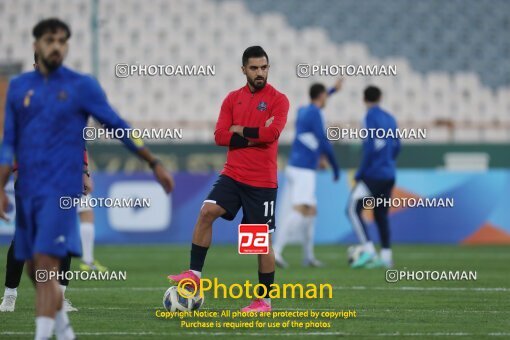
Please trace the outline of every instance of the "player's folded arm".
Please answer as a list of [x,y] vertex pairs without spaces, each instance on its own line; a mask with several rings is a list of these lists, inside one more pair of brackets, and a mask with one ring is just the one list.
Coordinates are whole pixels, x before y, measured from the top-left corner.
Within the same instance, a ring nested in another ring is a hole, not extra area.
[[[82,104],[84,111],[90,114],[108,129],[122,129],[126,131],[131,128],[115,111],[108,102],[106,95],[96,80],[90,76],[86,76],[80,85]],[[128,149],[135,153],[144,147],[144,142],[140,139],[130,138],[128,133],[122,133],[120,139]]]
[[277,120],[276,117],[271,126],[267,127],[244,127],[243,131],[243,135],[251,141],[258,144],[265,144],[274,142],[278,139],[284,127],[286,122],[286,117],[282,122]]
[[231,138],[230,141],[229,146],[234,148],[238,148],[245,147],[249,146],[249,140],[241,136],[236,133],[233,133]]
[[231,93],[223,101],[218,119],[215,130],[215,141],[216,145],[220,146],[224,146],[236,148],[247,147],[249,143],[248,139],[230,131],[229,130],[233,124],[232,111],[233,109],[231,99]]
[[243,132],[244,137],[251,141],[255,143],[269,143],[273,142],[278,139],[286,124],[289,107],[289,102],[287,98],[283,95],[274,103],[275,107],[273,110],[273,115],[274,119],[272,123],[267,127],[266,126],[260,127],[244,127]]
[[235,133],[228,131],[228,129],[220,129],[222,130],[217,129],[215,132],[215,141],[216,145],[220,146],[235,147],[233,148],[247,147],[249,143],[249,140]]

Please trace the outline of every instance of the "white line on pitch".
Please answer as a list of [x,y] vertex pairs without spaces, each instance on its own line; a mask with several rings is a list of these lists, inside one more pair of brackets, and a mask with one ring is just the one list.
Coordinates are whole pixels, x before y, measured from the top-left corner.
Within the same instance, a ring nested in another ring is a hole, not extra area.
[[[81,336],[131,335],[136,336],[152,335],[161,336],[187,336],[192,335],[215,336],[262,336],[266,337],[289,336],[362,336],[391,337],[395,336],[416,337],[422,337],[471,336],[483,336],[506,337],[510,336],[510,333],[477,333],[455,332],[416,333],[403,333],[399,332],[389,333],[377,333],[373,334],[361,333],[331,332],[270,332],[250,332],[248,329],[247,332],[181,332],[177,333],[165,332],[77,332],[76,335]],[[0,335],[33,335],[35,332],[0,332]]]
[[[394,309],[379,309],[375,308],[367,309],[363,309],[355,308],[356,311],[361,312],[415,312],[417,311],[433,313],[453,313],[457,314],[460,312],[457,310],[448,310],[426,309],[402,309],[398,308]],[[133,307],[80,307],[79,310],[133,310]],[[460,313],[471,313],[506,314],[510,313],[510,311],[502,310],[464,310]],[[288,308],[283,307],[279,308],[273,308],[273,310],[278,311],[306,311],[311,309],[309,308]],[[312,308],[313,311],[338,311],[340,308]],[[220,308],[209,308],[201,308],[201,310],[211,310],[215,311],[222,310],[236,310],[238,309]],[[162,310],[165,308],[162,306],[154,306],[152,307],[148,307],[145,309],[154,310]]]
[[343,286],[334,286],[333,289],[336,290],[397,290],[420,291],[474,291],[491,292],[504,291],[502,292],[510,291],[510,288],[502,287],[423,287],[401,286],[394,287],[370,286],[349,286],[351,287]]
[[[505,292],[510,291],[510,288],[504,287],[424,287],[402,286],[397,286],[391,287],[392,283],[387,286],[333,286],[333,290],[393,290],[416,291],[466,291],[489,292]],[[145,291],[163,291],[168,287],[124,287],[70,287],[68,292],[79,291],[90,291],[113,290],[122,290]]]

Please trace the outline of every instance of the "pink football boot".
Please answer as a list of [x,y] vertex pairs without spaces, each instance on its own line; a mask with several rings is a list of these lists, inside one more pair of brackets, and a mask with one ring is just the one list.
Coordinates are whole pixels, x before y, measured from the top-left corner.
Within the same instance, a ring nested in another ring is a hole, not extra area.
[[173,281],[177,284],[181,281],[185,280],[189,280],[193,281],[198,289],[200,288],[200,278],[196,275],[190,270],[188,270],[176,275],[169,275],[168,278],[169,279]]
[[262,299],[254,299],[249,306],[245,307],[240,310],[243,312],[270,312],[272,307],[268,304]]

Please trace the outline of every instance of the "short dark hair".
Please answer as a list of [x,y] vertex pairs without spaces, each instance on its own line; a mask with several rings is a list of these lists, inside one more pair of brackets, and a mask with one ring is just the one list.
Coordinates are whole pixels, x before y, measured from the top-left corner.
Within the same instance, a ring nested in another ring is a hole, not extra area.
[[310,88],[309,93],[311,101],[312,100],[314,100],[318,98],[322,93],[326,92],[326,87],[322,84],[318,83],[314,83]]
[[35,25],[32,32],[33,36],[36,40],[40,38],[48,32],[54,33],[58,30],[64,30],[66,33],[66,39],[69,39],[71,36],[71,32],[69,26],[64,22],[57,18],[49,18],[41,21]]
[[378,87],[374,86],[368,86],[364,91],[364,99],[367,103],[368,102],[374,103],[379,101],[381,97],[382,93],[380,89]]
[[265,57],[269,63],[269,59],[267,54],[261,46],[251,46],[246,49],[243,53],[242,58],[242,65],[245,66],[247,65],[249,58],[256,58]]

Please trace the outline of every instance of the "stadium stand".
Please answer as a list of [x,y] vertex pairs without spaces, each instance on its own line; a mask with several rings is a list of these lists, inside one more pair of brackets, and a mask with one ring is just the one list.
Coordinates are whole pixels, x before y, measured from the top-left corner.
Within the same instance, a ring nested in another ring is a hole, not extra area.
[[[270,82],[287,94],[291,102],[291,123],[298,106],[307,103],[307,89],[311,82],[319,80],[332,85],[333,77],[297,78],[296,65],[300,63],[321,64],[397,64],[397,77],[347,77],[342,94],[334,97],[325,111],[329,125],[359,126],[364,110],[361,100],[361,89],[369,83],[378,84],[385,92],[384,106],[394,113],[403,127],[428,127],[428,140],[440,142],[510,142],[510,41],[502,34],[492,34],[509,30],[510,1],[471,1],[468,6],[461,0],[411,2],[403,0],[367,1],[360,7],[355,0],[344,0],[329,10],[324,0],[310,1],[221,1],[207,0],[163,1],[110,0],[97,2],[99,19],[99,53],[98,77],[115,107],[137,127],[163,126],[182,127],[188,138],[201,142],[210,142],[212,129],[222,100],[230,90],[242,85],[243,77],[239,69],[242,47],[260,43],[268,51],[271,61]],[[88,47],[89,53],[78,53],[84,49],[71,49],[68,65],[84,72],[93,72],[93,34],[89,20],[82,19],[94,15],[93,1],[85,0],[66,1],[62,0],[0,2],[0,62],[22,62],[26,71],[32,66],[30,26],[43,16],[58,16],[70,23],[73,31],[71,45]],[[153,79],[116,78],[114,70],[117,63],[215,65],[216,75],[209,77],[157,77]],[[282,139],[289,142],[294,132],[290,123]],[[485,36],[492,36],[494,41],[486,41]]]

